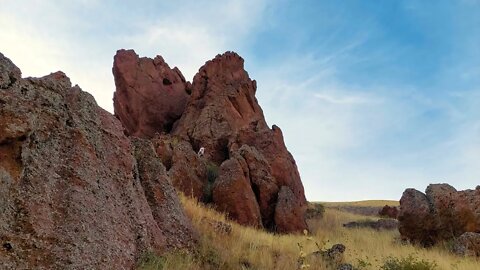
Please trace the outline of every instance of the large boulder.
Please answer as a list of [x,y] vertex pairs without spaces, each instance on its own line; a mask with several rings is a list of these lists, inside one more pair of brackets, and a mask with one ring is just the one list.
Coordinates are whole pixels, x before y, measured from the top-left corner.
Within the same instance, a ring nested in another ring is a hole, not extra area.
[[232,158],[222,163],[219,170],[218,177],[214,183],[212,193],[213,201],[219,210],[227,213],[229,217],[241,224],[256,227],[261,227],[262,223],[260,210],[250,183],[248,166],[243,158],[239,157],[232,157]]
[[[158,253],[173,248],[189,247],[194,240],[194,235],[172,188],[152,151],[144,144],[132,147],[130,140],[124,135],[122,125],[114,116],[97,106],[93,97],[76,86],[72,87],[69,79],[63,73],[58,72],[39,79],[33,78],[21,79],[19,69],[0,53],[0,162],[0,269],[132,269],[141,255],[150,249]],[[177,228],[182,233],[173,235]]]
[[282,186],[278,194],[278,200],[276,206],[274,219],[276,228],[277,231],[282,233],[295,232],[301,232],[307,228],[305,218],[305,214],[304,205],[298,200],[293,192],[290,188],[286,186]]
[[133,50],[119,50],[114,58],[113,71],[116,88],[114,95],[114,108],[115,114],[121,121],[129,135],[147,138],[151,138],[157,133],[171,130],[175,121],[180,118],[185,108],[188,98],[189,85],[177,67],[171,69],[160,55],[152,59],[144,57],[140,58]]
[[467,256],[480,257],[480,233],[469,232],[465,232],[467,233],[464,233],[459,237],[454,240],[452,246],[452,250],[455,254],[463,256]]
[[457,237],[466,232],[480,232],[480,186],[473,190],[458,191],[448,184],[432,184],[427,187],[425,194],[413,189],[408,189],[404,192],[400,201],[399,226],[399,230],[403,238],[414,242],[418,242],[426,246],[432,245],[440,241],[447,240]]

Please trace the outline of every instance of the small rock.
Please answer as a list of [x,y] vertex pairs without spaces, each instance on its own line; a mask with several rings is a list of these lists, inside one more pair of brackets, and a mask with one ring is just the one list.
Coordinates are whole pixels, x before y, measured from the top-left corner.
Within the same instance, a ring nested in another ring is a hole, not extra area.
[[352,265],[347,263],[342,263],[344,264],[340,264],[337,268],[337,270],[352,270],[354,269]]
[[398,208],[394,206],[385,205],[379,212],[378,214],[383,217],[387,217],[391,218],[396,219],[398,215]]
[[343,227],[350,228],[371,228],[377,230],[394,230],[398,228],[398,221],[394,219],[380,219],[376,221],[356,221],[343,224]]
[[480,233],[468,232],[466,232],[459,237],[454,240],[452,250],[455,254],[463,256],[470,256],[479,257],[480,255]]

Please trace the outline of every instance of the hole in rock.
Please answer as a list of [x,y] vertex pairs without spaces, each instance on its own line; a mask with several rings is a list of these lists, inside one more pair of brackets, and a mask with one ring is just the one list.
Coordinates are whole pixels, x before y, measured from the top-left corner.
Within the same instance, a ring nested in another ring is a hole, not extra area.
[[13,245],[12,247],[11,243],[7,242],[3,244],[3,248],[8,251],[12,250],[13,249]]
[[169,79],[165,78],[163,80],[163,85],[171,85],[172,83]]

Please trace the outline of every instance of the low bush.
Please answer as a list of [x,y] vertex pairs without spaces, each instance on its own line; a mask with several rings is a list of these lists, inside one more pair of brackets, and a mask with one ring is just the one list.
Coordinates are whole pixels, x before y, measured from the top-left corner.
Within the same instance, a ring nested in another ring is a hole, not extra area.
[[212,162],[208,162],[206,165],[207,173],[207,182],[204,188],[203,197],[202,201],[208,203],[212,201],[212,191],[214,183],[216,180],[218,176],[218,174],[219,166]]
[[379,269],[386,270],[433,270],[437,269],[436,263],[421,259],[421,260],[416,257],[412,255],[403,258],[387,257],[384,263]]
[[324,214],[325,210],[325,206],[319,203],[309,203],[309,205],[306,211],[306,217],[307,219],[318,218],[322,218]]

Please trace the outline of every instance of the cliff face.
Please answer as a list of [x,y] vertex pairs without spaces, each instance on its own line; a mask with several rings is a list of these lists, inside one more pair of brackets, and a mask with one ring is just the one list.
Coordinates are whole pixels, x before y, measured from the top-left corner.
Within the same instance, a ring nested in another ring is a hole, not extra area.
[[147,250],[160,252],[173,248],[187,248],[195,243],[195,235],[188,220],[184,214],[177,196],[162,164],[158,158],[150,141],[135,140],[131,143],[130,138],[126,137],[121,123],[114,116],[97,106],[92,96],[71,84],[65,74],[57,72],[41,78],[22,79],[20,70],[8,59],[0,53],[0,269],[132,269],[138,257]]
[[[179,120],[174,123],[171,131],[163,129],[164,135],[138,132],[135,135],[152,139],[176,187],[187,194],[193,194],[198,198],[208,202],[212,202],[220,209],[228,212],[232,218],[243,224],[264,227],[280,232],[299,232],[306,228],[304,218],[306,203],[303,186],[294,159],[285,146],[281,130],[276,126],[269,128],[266,123],[263,112],[256,99],[256,82],[250,79],[244,68],[244,61],[237,53],[227,52],[207,62],[195,76],[191,85],[186,83],[187,92],[191,93]],[[132,111],[168,110],[169,106],[176,107],[176,100],[170,99],[168,105],[164,102],[153,102],[142,104],[141,109],[134,101],[124,100],[123,106],[116,106],[116,114],[125,116],[119,118],[127,128],[130,124],[123,119],[133,119],[133,123],[142,121]],[[162,122],[150,122],[151,130],[161,130]],[[120,77],[114,71],[115,80],[120,81],[134,75],[125,73]],[[125,95],[131,96],[140,91],[133,87],[129,87]],[[206,152],[200,158],[195,154],[202,147]],[[164,91],[161,87],[157,87],[150,92]],[[122,93],[126,90],[117,86],[117,92]],[[141,70],[136,70],[136,76],[142,77]],[[177,161],[191,166],[177,166]],[[118,51],[115,60],[121,55],[124,51]],[[181,156],[188,157],[188,163]],[[162,77],[157,74],[149,77]],[[121,108],[132,108],[130,111]],[[184,145],[180,150],[179,145]]]

